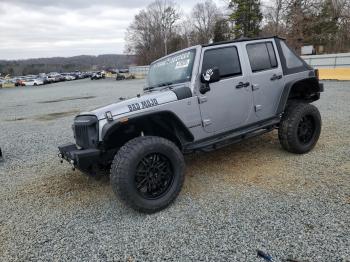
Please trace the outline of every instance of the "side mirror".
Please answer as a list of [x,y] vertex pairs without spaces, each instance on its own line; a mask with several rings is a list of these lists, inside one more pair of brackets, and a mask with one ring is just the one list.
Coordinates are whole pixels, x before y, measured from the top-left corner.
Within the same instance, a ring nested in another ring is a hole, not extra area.
[[205,73],[202,74],[201,78],[201,82],[204,83],[211,83],[220,81],[220,72],[218,67],[213,67],[215,68],[207,69]]
[[210,87],[209,83],[217,82],[220,81],[220,72],[218,68],[217,67],[213,67],[215,68],[209,69],[204,73],[201,76],[201,82],[203,83],[200,88],[200,90],[199,90],[201,94],[205,94],[206,92],[210,91]]

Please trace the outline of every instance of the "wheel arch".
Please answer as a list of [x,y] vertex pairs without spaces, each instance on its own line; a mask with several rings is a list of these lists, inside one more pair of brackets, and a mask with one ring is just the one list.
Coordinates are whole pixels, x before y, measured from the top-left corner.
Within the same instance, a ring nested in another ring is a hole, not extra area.
[[277,113],[278,114],[282,113],[285,109],[289,101],[293,100],[304,101],[309,103],[318,100],[320,97],[320,92],[323,92],[323,84],[320,84],[318,79],[315,75],[314,77],[310,77],[296,80],[286,83],[278,106]]
[[101,137],[105,148],[116,148],[122,146],[128,141],[136,137],[141,135],[141,131],[145,135],[159,136],[167,139],[173,142],[182,150],[183,146],[186,142],[190,142],[194,140],[194,136],[181,120],[171,111],[162,111],[160,112],[149,112],[119,119],[108,123],[103,127]]

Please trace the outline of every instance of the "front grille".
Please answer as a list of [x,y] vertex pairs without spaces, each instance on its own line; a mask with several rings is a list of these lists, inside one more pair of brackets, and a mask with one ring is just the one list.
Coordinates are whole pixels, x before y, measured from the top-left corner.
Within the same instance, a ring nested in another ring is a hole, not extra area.
[[78,145],[82,147],[86,147],[89,143],[88,126],[78,125],[76,125],[75,128],[75,133],[76,141],[77,145]]
[[94,116],[77,116],[74,122],[74,134],[76,142],[77,145],[85,149],[88,148],[96,148],[98,139],[98,122],[96,117]]

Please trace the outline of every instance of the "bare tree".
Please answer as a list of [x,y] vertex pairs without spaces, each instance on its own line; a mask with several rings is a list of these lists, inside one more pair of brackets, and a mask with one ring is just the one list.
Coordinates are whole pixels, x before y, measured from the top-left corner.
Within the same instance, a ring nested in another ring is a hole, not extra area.
[[196,38],[195,42],[204,44],[210,42],[214,37],[214,31],[215,25],[221,16],[221,14],[218,8],[215,3],[211,0],[207,0],[203,3],[197,3],[193,8],[191,14],[191,19],[193,26],[193,33],[195,38]]
[[346,0],[329,0],[330,2],[332,12],[331,13],[333,22],[337,25],[338,30],[335,32],[334,36],[335,40],[333,45],[334,51],[335,52],[345,52],[349,51],[350,47],[350,1]]
[[182,21],[179,25],[179,33],[182,37],[185,43],[185,46],[188,47],[192,45],[193,45],[194,41],[193,40],[193,25],[191,20],[190,17],[188,17]]
[[156,1],[151,4],[150,4],[148,8],[152,15],[156,25],[160,26],[160,31],[163,39],[164,41],[164,54],[166,55],[168,52],[167,44],[168,40],[172,33],[174,28],[174,24],[180,19],[180,13],[173,0],[156,0]]
[[275,35],[279,35],[280,33],[280,29],[283,23],[284,23],[286,8],[287,10],[288,2],[285,0],[272,0],[269,5],[265,6],[266,11],[265,12],[265,17],[267,24],[270,24],[272,28],[272,32],[271,33]]
[[[244,7],[244,1],[222,0],[227,2],[226,10],[219,10],[213,0],[201,1],[195,5],[186,19],[182,19],[182,14],[179,8],[173,0],[156,0],[136,15],[126,34],[127,51],[137,55],[137,63],[142,64],[147,64],[156,59],[171,52],[196,44],[204,44],[214,40],[230,39],[232,29],[235,25],[235,21],[229,19],[232,2],[240,2]],[[264,9],[264,18],[261,34],[266,35],[279,35],[286,38],[290,45],[299,51],[302,45],[308,44],[323,46],[326,52],[346,52],[350,50],[350,0],[270,0],[265,2]],[[244,17],[243,18],[250,23],[252,19]]]
[[[160,57],[167,54],[169,51],[169,43],[172,39],[173,35],[178,37],[175,31],[177,30],[176,25],[182,15],[174,2],[170,0],[157,0],[150,4],[146,9],[142,10],[135,16],[134,20],[128,28],[126,36],[127,48],[127,53],[133,53],[137,55],[139,64],[147,64]],[[170,45],[175,49],[177,45]]]
[[346,12],[350,10],[346,8],[349,7],[349,1],[347,0],[331,0],[332,9],[333,13],[333,18],[335,19],[339,19],[345,17],[346,17],[350,18]]

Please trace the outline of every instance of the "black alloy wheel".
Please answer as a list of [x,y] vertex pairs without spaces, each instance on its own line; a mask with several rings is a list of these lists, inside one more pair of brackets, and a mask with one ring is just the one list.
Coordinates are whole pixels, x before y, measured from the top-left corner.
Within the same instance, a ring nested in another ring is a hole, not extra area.
[[302,102],[295,102],[289,104],[285,111],[279,126],[278,134],[280,142],[283,148],[288,151],[294,153],[301,154],[306,153],[313,149],[317,142],[319,138],[321,131],[322,122],[320,113],[314,105]]
[[310,115],[305,115],[301,120],[298,127],[298,132],[297,132],[300,143],[305,144],[309,144],[312,139],[315,133],[315,123],[314,118]]
[[146,156],[142,159],[138,165],[136,170],[135,181],[137,190],[144,198],[151,199],[156,199],[160,197],[167,192],[171,185],[174,177],[173,170],[171,163],[167,157],[161,154],[157,153],[153,153]]
[[184,180],[184,174],[185,162],[181,151],[173,142],[164,138],[155,136],[141,136],[128,141],[125,145],[120,148],[113,161],[110,174],[112,189],[121,200],[129,206],[138,211],[149,213],[153,213],[162,210],[171,204],[177,197],[182,187]]

